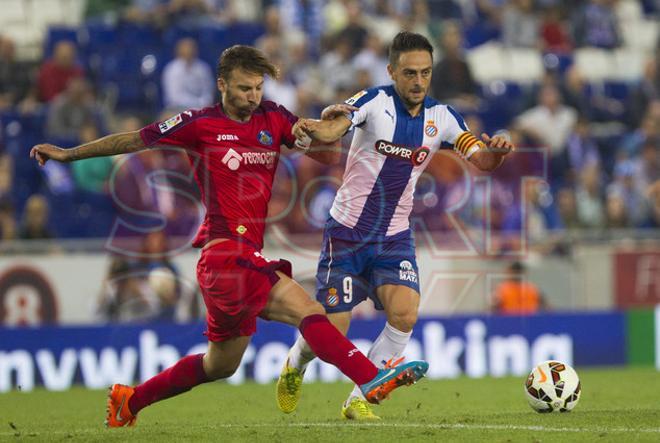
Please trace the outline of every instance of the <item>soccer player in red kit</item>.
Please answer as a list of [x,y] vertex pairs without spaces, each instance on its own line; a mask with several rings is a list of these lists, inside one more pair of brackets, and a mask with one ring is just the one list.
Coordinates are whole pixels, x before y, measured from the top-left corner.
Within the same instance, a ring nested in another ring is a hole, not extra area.
[[[255,330],[256,316],[296,326],[318,357],[334,365],[361,387],[368,400],[377,404],[398,386],[411,384],[424,376],[429,364],[420,361],[379,369],[328,321],[323,307],[311,298],[291,277],[291,264],[284,260],[269,260],[261,255],[265,220],[281,146],[294,147],[294,132],[303,121],[275,103],[262,100],[264,75],[277,76],[277,69],[255,48],[238,45],[224,51],[218,65],[218,87],[221,93],[221,102],[212,107],[187,111],[134,132],[114,134],[71,149],[64,149],[48,144],[40,144],[32,148],[31,155],[42,165],[49,159],[66,162],[93,157],[128,153],[159,145],[180,146],[186,150],[206,208],[206,215],[192,246],[203,249],[197,267],[197,276],[207,310],[207,353],[183,357],[173,366],[135,387],[114,384],[109,391],[106,425],[110,427],[133,425],[140,410],[153,403],[185,392],[202,383],[229,377],[235,372]],[[311,150],[309,156],[324,162],[324,153]]]

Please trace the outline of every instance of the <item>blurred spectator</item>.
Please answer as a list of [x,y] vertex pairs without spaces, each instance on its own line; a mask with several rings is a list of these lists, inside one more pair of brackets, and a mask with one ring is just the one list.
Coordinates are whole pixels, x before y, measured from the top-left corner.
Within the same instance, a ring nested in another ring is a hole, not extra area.
[[353,66],[351,57],[352,53],[352,48],[348,40],[340,36],[335,42],[334,48],[323,55],[320,61],[320,66],[324,81],[332,90],[336,90],[341,87],[349,87],[353,88],[355,76],[355,71]]
[[545,298],[539,288],[533,283],[527,280],[525,274],[525,268],[523,264],[519,262],[513,262],[507,268],[507,274],[505,280],[498,285],[493,295],[492,311],[499,314],[510,315],[528,315],[535,314],[543,310],[547,309]]
[[82,68],[77,64],[76,59],[77,53],[76,46],[71,41],[60,41],[54,46],[53,56],[42,64],[39,70],[38,77],[38,97],[40,101],[49,102],[66,89],[69,82],[72,78],[82,77],[84,74]]
[[130,5],[125,8],[122,15],[123,19],[129,22],[144,24],[146,23],[161,28],[165,27],[167,20],[168,0],[131,0]]
[[[96,157],[77,161],[71,164],[72,173],[77,188],[88,192],[99,193],[106,193],[107,183],[113,165],[113,161],[111,157]],[[79,137],[81,145],[99,139],[100,135],[96,125],[92,123],[88,123],[81,128]]]
[[645,228],[660,229],[660,180],[658,180],[650,186],[646,191],[647,195],[648,195],[651,208],[650,215],[648,221],[642,226]]
[[17,235],[17,231],[16,224],[14,207],[12,203],[8,200],[0,200],[0,240],[5,241],[12,240],[16,239]]
[[[658,134],[658,121],[660,115],[654,115],[653,107],[651,104],[639,127],[625,136],[622,141],[620,150],[626,157],[633,157],[639,155],[643,146],[649,143],[653,144],[657,147],[660,143],[660,134]],[[657,101],[653,103],[660,103],[660,101]]]
[[303,42],[307,51],[308,49],[305,34],[298,30],[292,29],[284,30],[282,26],[282,21],[280,15],[280,8],[275,5],[271,5],[264,11],[264,23],[265,33],[256,40],[255,46],[268,54],[270,52],[264,47],[267,46],[271,47],[275,44],[282,53],[278,53],[277,56],[285,56],[292,44]]
[[576,191],[577,209],[578,217],[580,224],[587,228],[596,229],[602,228],[605,224],[605,210],[603,206],[603,200],[600,165],[597,162],[586,165],[579,175],[579,180]]
[[614,171],[614,175],[615,181],[608,186],[608,199],[617,197],[623,200],[627,221],[633,227],[640,225],[646,220],[648,213],[648,204],[642,190],[638,189],[635,182],[635,173],[637,172],[633,161],[624,159],[619,161],[615,166]]
[[280,77],[276,79],[268,76],[264,79],[264,99],[273,101],[283,106],[298,115],[298,91],[295,85],[289,76],[287,70],[287,66],[280,60],[271,58],[271,60],[280,70]]
[[624,229],[631,228],[632,225],[627,214],[625,201],[622,194],[613,189],[607,192],[606,205],[606,222],[605,227],[608,229]]
[[14,179],[14,175],[13,160],[11,156],[7,154],[0,153],[0,202],[5,201],[12,201],[12,184]]
[[631,160],[634,171],[635,186],[638,191],[642,194],[646,193],[648,188],[655,182],[660,179],[660,148],[652,141],[648,141],[643,147],[640,156]]
[[97,105],[91,86],[84,78],[73,78],[69,82],[65,90],[54,99],[48,110],[47,119],[46,134],[52,141],[70,143],[74,145],[79,143],[78,137],[83,127],[87,125],[94,125],[103,120],[101,107]]
[[557,88],[551,85],[544,85],[538,95],[538,104],[537,106],[522,113],[516,120],[516,126],[525,133],[533,138],[536,142],[548,147],[550,156],[554,157],[562,153],[565,148],[567,139],[573,128],[577,120],[577,114],[575,110],[563,105],[561,101],[561,97]]
[[533,10],[533,0],[511,0],[504,9],[502,16],[502,40],[505,46],[525,48],[538,48],[540,43],[539,32],[540,26],[538,17]]
[[178,41],[176,47],[176,58],[166,65],[163,72],[162,82],[165,106],[170,109],[175,110],[194,108],[202,108],[213,104],[215,95],[215,80],[211,68],[204,62],[197,57],[197,43],[191,38],[185,38]]
[[582,170],[587,166],[591,164],[600,163],[600,157],[597,145],[590,132],[590,123],[584,116],[580,116],[577,121],[573,131],[568,137],[566,150],[551,164],[551,174],[554,179],[560,180],[565,182],[565,184],[574,185]]
[[[115,159],[116,165],[109,182],[109,188],[112,196],[120,211],[121,218],[130,226],[118,233],[118,236],[134,235],[141,231],[154,229],[165,224],[166,234],[173,236],[181,236],[180,242],[185,243],[192,238],[201,221],[197,187],[190,179],[190,166],[182,148],[163,147],[158,149],[151,149],[134,153]],[[141,126],[140,121],[132,116],[123,121],[119,132],[127,132],[139,130]],[[170,114],[164,112],[159,121],[169,118]]]
[[474,107],[478,100],[476,95],[478,87],[473,77],[468,64],[464,60],[462,52],[462,37],[460,28],[456,24],[450,23],[445,26],[442,37],[443,58],[439,60],[434,67],[431,83],[431,90],[434,97],[441,101],[449,102],[461,108]]
[[557,204],[558,210],[564,229],[569,230],[579,229],[583,227],[578,214],[576,196],[573,188],[567,187],[563,187],[557,193]]
[[590,0],[578,10],[573,19],[573,37],[577,47],[583,47],[588,46],[609,49],[619,46],[620,42],[619,32],[617,19],[613,9],[614,0]]
[[321,37],[325,29],[325,24],[323,12],[325,0],[277,0],[280,9],[281,27],[285,32],[293,31],[302,32],[307,35],[309,46],[312,53],[317,54],[319,50]]
[[111,262],[108,274],[104,281],[102,290],[94,308],[96,322],[117,323],[145,322],[157,317],[160,311],[159,298],[150,286],[145,274],[135,269],[124,258],[114,257]]
[[604,94],[602,88],[596,88],[587,82],[583,75],[575,64],[567,69],[561,85],[561,90],[564,101],[567,105],[572,107],[592,121],[613,121],[618,120],[623,113],[623,105],[619,100],[608,97]]
[[503,231],[510,234],[506,236],[510,239],[512,250],[520,250],[521,235],[526,236],[531,246],[542,252],[550,252],[554,249],[557,236],[553,233],[563,227],[554,200],[547,183],[534,179],[528,179],[523,182],[523,195],[520,203],[512,204],[504,219],[503,226]]
[[[394,7],[391,0],[374,0],[369,10],[369,14],[365,17],[365,21],[370,33],[378,35],[382,42],[391,42],[397,33],[402,30],[400,20],[398,13]],[[347,2],[342,0],[342,4]],[[341,27],[345,25],[343,23]]]
[[10,240],[16,238],[16,224],[14,206],[12,200],[13,165],[12,158],[6,154],[0,154],[0,240]]
[[22,239],[51,239],[52,235],[48,228],[49,210],[49,204],[45,197],[39,194],[34,194],[28,198],[25,206],[22,224],[20,227],[19,237]]
[[643,76],[633,87],[629,96],[628,111],[631,126],[636,127],[640,125],[645,114],[650,104],[654,101],[660,100],[660,70],[658,70],[658,58],[660,55],[660,50],[656,49],[656,56],[648,59],[645,65]]
[[171,321],[175,319],[176,305],[180,298],[181,291],[178,268],[171,262],[169,255],[172,251],[169,250],[167,238],[163,230],[151,232],[145,235],[143,240],[142,259],[138,267],[143,270],[148,279],[150,287],[158,297],[159,303],[159,312],[157,318],[159,320],[167,320]]
[[387,70],[388,61],[387,54],[387,48],[378,35],[372,33],[367,36],[364,48],[353,58],[353,67],[358,71],[367,71],[371,80],[371,86],[378,86],[391,84],[392,82]]
[[543,14],[543,18],[541,26],[542,49],[547,52],[566,54],[570,52],[572,48],[569,32],[566,25],[566,22],[562,19],[560,7],[555,5],[546,9]]
[[350,0],[346,3],[347,23],[345,27],[338,32],[348,43],[352,49],[352,55],[354,55],[363,48],[368,34],[367,28],[364,23],[364,17],[362,13],[362,8],[359,1],[355,0]]
[[28,66],[24,63],[18,62],[15,56],[15,46],[13,41],[8,37],[0,35],[0,111],[8,107],[15,105],[27,95],[30,85],[30,78]]

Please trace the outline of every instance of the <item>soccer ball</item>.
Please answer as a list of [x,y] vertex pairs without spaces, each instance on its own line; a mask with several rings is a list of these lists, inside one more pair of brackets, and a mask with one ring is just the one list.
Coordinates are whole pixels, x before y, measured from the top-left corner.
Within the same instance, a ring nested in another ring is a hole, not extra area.
[[546,361],[536,366],[530,373],[525,383],[525,395],[532,409],[540,413],[553,412],[553,411],[566,412],[571,411],[577,404],[580,398],[581,392],[581,386],[579,378],[575,370],[567,364],[556,361]]

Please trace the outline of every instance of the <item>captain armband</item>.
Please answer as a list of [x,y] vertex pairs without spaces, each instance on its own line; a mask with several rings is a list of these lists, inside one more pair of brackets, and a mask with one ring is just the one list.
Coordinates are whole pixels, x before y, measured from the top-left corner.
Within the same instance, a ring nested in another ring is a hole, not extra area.
[[478,139],[471,133],[466,131],[461,134],[457,139],[454,145],[454,150],[465,159],[469,159],[472,155],[481,149],[485,148],[486,146],[482,141]]

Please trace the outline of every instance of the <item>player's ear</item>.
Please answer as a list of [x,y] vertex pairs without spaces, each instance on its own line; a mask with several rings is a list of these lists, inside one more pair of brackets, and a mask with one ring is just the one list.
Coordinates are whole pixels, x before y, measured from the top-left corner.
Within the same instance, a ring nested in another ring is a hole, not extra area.
[[390,64],[387,65],[387,70],[390,77],[394,80],[394,67]]
[[220,92],[224,94],[226,92],[227,88],[227,84],[224,78],[220,77],[218,77],[217,80],[217,87]]

